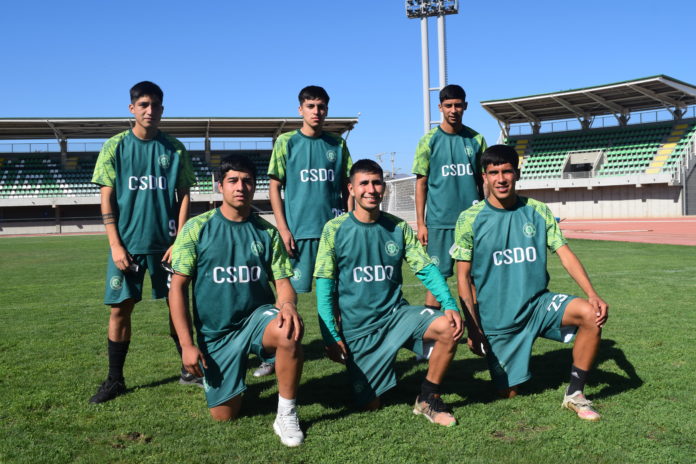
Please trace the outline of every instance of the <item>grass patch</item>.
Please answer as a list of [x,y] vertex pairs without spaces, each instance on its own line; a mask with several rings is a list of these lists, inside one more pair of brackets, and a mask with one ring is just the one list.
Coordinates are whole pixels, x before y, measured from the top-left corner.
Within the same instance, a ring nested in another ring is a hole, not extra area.
[[[523,395],[509,401],[497,401],[491,391],[485,363],[461,346],[445,382],[446,400],[454,407],[460,426],[447,429],[436,427],[411,414],[411,406],[427,367],[403,349],[396,360],[400,384],[384,396],[386,407],[374,413],[357,413],[350,408],[350,394],[342,368],[325,358],[317,324],[314,295],[300,295],[300,309],[308,327],[304,341],[306,360],[300,392],[300,416],[308,438],[300,449],[286,449],[272,432],[277,393],[274,378],[257,379],[250,375],[258,363],[252,356],[242,417],[234,423],[218,424],[210,420],[201,389],[177,385],[179,362],[168,334],[166,307],[162,301],[143,300],[133,315],[133,338],[125,372],[129,393],[99,407],[86,403],[106,374],[106,327],[109,314],[101,303],[107,246],[104,236],[0,238],[0,463],[65,462],[163,462],[447,462],[463,460],[470,463],[579,462],[607,463],[692,462],[696,452],[695,390],[693,385],[696,351],[691,341],[696,330],[696,247],[571,240],[571,245],[588,269],[597,290],[610,305],[610,315],[596,368],[586,390],[604,416],[597,424],[583,423],[559,404],[570,371],[570,347],[541,339],[536,343],[532,362],[533,378],[523,387]],[[573,293],[579,291],[554,257],[550,259],[551,290]],[[423,300],[423,288],[411,275],[405,276],[405,296],[415,305]]]

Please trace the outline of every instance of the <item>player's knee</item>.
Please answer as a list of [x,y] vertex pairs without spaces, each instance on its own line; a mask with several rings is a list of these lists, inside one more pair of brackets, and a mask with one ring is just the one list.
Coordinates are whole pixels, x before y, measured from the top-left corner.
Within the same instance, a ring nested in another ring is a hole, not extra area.
[[440,317],[434,321],[429,330],[433,340],[444,345],[451,346],[456,346],[456,342],[454,339],[455,328],[450,323],[446,317]]
[[220,410],[216,408],[211,408],[210,410],[211,418],[217,422],[221,422],[230,421],[236,419],[236,415],[232,411],[226,410]]

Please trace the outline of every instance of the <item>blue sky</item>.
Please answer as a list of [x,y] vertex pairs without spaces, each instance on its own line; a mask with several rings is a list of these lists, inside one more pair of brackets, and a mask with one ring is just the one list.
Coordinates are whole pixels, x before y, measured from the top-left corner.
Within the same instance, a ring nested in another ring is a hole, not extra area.
[[[323,85],[331,95],[330,116],[355,116],[360,112],[360,121],[348,139],[354,160],[381,152],[395,152],[400,172],[409,172],[414,149],[422,131],[420,22],[406,18],[403,0],[305,1],[154,1],[68,0],[60,2],[38,1],[6,2],[0,16],[0,40],[3,64],[0,76],[1,117],[127,117],[128,89],[133,83],[146,79],[156,81],[165,90],[165,116],[295,117],[298,90],[308,84]],[[482,133],[491,144],[499,134],[498,124],[480,106],[479,101],[591,86],[663,73],[696,85],[696,61],[692,58],[696,39],[689,24],[696,16],[696,2],[683,0],[669,2],[586,0],[579,2],[540,0],[530,1],[460,2],[460,14],[447,17],[448,68],[449,82],[461,84],[468,93],[469,106],[464,123]],[[431,47],[435,53],[435,24],[433,20]]]

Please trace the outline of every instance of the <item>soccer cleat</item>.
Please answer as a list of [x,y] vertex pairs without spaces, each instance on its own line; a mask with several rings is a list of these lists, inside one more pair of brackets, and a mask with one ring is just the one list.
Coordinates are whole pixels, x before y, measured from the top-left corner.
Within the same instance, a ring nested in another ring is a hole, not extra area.
[[274,364],[272,363],[262,362],[258,368],[254,371],[253,376],[256,377],[261,377],[269,375],[273,373],[274,373]]
[[577,391],[571,395],[564,395],[563,405],[561,406],[576,412],[578,417],[584,420],[591,421],[600,421],[601,415],[592,407],[592,402],[585,397],[582,392]]
[[273,424],[274,432],[279,436],[282,443],[289,447],[296,447],[303,443],[304,439],[304,435],[299,424],[299,419],[295,408],[292,408],[282,414],[279,411]]
[[203,388],[203,377],[196,377],[195,375],[188,372],[182,367],[179,383],[183,385],[194,385]]
[[112,380],[111,378],[107,378],[101,385],[95,395],[90,398],[89,403],[94,404],[104,403],[113,399],[118,396],[123,394],[126,390],[125,382],[123,378],[116,380]]
[[451,409],[444,403],[439,395],[432,395],[424,401],[420,401],[420,394],[416,399],[413,411],[414,414],[419,415],[423,415],[431,422],[440,425],[448,427],[456,425],[457,421],[451,413]]

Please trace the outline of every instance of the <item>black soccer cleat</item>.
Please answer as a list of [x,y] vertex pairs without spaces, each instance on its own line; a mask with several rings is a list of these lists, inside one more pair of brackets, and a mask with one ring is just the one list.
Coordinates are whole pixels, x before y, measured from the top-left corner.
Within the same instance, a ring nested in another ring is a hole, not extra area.
[[203,381],[203,377],[196,377],[195,375],[188,372],[182,367],[179,383],[183,385],[194,385],[204,389]]
[[94,404],[100,404],[111,400],[126,392],[126,386],[123,378],[115,380],[107,378],[101,385],[95,395],[90,398],[89,403]]

